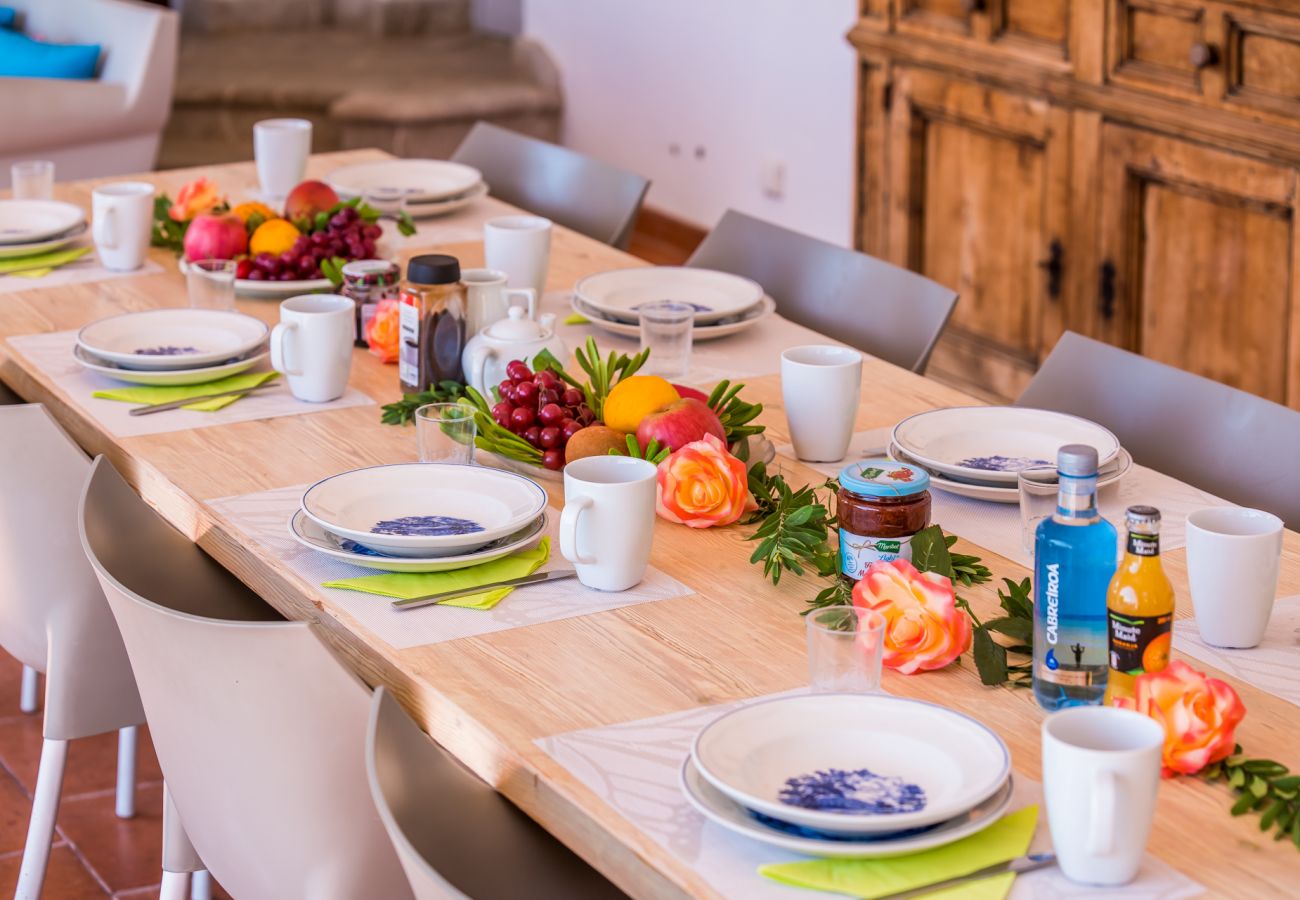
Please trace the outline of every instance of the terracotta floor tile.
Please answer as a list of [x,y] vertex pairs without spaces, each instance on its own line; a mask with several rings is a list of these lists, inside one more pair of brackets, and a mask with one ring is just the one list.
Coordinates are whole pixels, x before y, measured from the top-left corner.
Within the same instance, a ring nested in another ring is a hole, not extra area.
[[[63,790],[64,799],[88,792],[110,790],[116,785],[117,733],[113,732],[72,741],[68,754]],[[29,794],[33,792],[43,740],[40,716],[20,716],[0,720],[0,761],[14,776]],[[161,774],[146,728],[141,727],[137,750],[137,784],[161,780]]]
[[25,844],[26,832],[30,815],[30,801],[28,796],[7,772],[0,771],[0,854],[21,851]]
[[157,884],[161,878],[162,783],[157,781],[151,785],[136,787],[136,815],[130,819],[120,819],[114,814],[112,794],[92,795],[63,800],[58,820],[61,833],[110,891],[128,890]]
[[[56,847],[51,852],[42,894],[42,900],[87,900],[106,897],[106,893],[68,847],[64,845]],[[0,896],[13,896],[21,863],[21,854],[0,857]]]
[[0,650],[0,719],[8,718],[12,716],[22,715],[19,705],[22,666],[17,660]]

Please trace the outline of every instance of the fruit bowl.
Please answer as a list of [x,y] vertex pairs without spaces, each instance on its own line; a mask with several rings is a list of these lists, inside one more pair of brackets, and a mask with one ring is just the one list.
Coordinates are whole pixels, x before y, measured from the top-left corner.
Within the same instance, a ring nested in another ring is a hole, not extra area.
[[[277,281],[255,280],[237,278],[235,282],[236,295],[251,299],[276,299],[310,293],[325,292],[332,292],[337,288],[329,278],[323,278]],[[182,258],[178,263],[180,271],[185,275],[189,270],[189,263]]]

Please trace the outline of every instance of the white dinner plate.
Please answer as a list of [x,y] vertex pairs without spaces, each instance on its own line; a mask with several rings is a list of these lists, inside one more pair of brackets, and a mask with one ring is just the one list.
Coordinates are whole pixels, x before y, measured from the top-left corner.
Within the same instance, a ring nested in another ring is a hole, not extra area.
[[903,420],[894,427],[891,438],[893,444],[927,468],[960,479],[1015,486],[1018,470],[1032,466],[1055,465],[1059,447],[1069,444],[1086,444],[1097,449],[1099,465],[1104,466],[1115,458],[1120,448],[1118,438],[1104,427],[1080,417],[1054,411],[1005,406],[973,406],[938,409],[917,414]]
[[176,386],[202,384],[248,371],[268,358],[269,352],[260,346],[256,351],[222,364],[191,369],[154,371],[146,370],[131,370],[102,359],[78,345],[74,347],[74,357],[83,368],[123,382],[153,386]]
[[82,208],[74,204],[51,200],[8,199],[0,201],[0,245],[29,244],[58,237],[85,223],[86,217]]
[[760,303],[764,296],[763,288],[752,280],[724,272],[688,267],[651,266],[607,271],[582,278],[575,286],[575,294],[587,305],[613,320],[624,319],[630,324],[638,320],[638,307],[663,300],[671,300],[690,304],[696,308],[695,325],[711,324],[723,319],[739,315]]
[[309,518],[300,508],[290,520],[290,534],[306,547],[347,563],[372,570],[402,573],[429,573],[462,569],[492,561],[520,551],[530,549],[542,539],[548,518],[543,514],[523,528],[468,554],[429,558],[398,558],[386,556],[328,531]]
[[193,369],[227,362],[244,355],[267,341],[269,327],[261,320],[238,312],[206,309],[172,308],[128,313],[104,318],[82,328],[78,334],[77,343],[99,358],[130,369],[155,371]]
[[978,832],[998,821],[1006,812],[1011,802],[1013,779],[1009,779],[987,799],[961,815],[927,828],[883,835],[844,837],[818,834],[786,823],[760,819],[711,784],[688,757],[681,770],[681,786],[691,804],[705,817],[731,831],[773,847],[811,856],[829,858],[882,858],[910,854],[951,843]]
[[994,793],[1010,775],[1010,755],[1004,743],[994,732],[970,717],[938,705],[888,695],[816,694],[784,697],[748,704],[720,717],[701,730],[692,745],[692,757],[703,776],[719,790],[747,808],[790,823],[830,833],[851,834],[885,833],[931,825],[965,813]]
[[327,478],[313,485],[304,493],[301,504],[307,515],[326,530],[387,555],[411,558],[427,558],[466,554],[514,532],[540,516],[547,504],[547,492],[529,478],[497,469],[475,466],[410,463],[362,468]]
[[[937,472],[927,472],[930,476],[930,486],[956,495],[984,501],[1011,504],[1019,504],[1019,486],[1006,486],[953,479]],[[1132,466],[1132,457],[1122,446],[1115,459],[1100,469],[1097,485],[1099,490],[1122,479]],[[888,451],[889,458],[925,468],[925,467],[892,444]]]
[[449,214],[468,206],[486,195],[489,189],[488,185],[484,182],[480,182],[462,194],[436,201],[408,201],[405,209],[412,219],[421,220]]
[[[736,316],[708,325],[696,324],[692,330],[692,341],[707,341],[729,336],[745,331],[772,315],[776,308],[775,300],[765,295],[759,304]],[[574,311],[588,318],[593,326],[607,332],[639,340],[640,332],[639,325],[610,320],[603,316],[601,312],[587,305],[575,294],[570,301]]]
[[403,190],[410,201],[433,201],[447,199],[467,192],[482,181],[481,172],[469,166],[444,160],[420,159],[395,159],[349,165],[334,170],[327,175],[325,181],[344,199],[362,195],[367,189],[382,188],[394,188]]
[[65,232],[56,236],[29,243],[14,243],[0,245],[0,259],[9,259],[50,252],[64,247],[72,243],[84,235],[89,227],[87,223],[83,222]]
[[[335,291],[336,287],[329,279],[324,277],[316,279],[299,279],[287,281],[276,281],[245,279],[235,279],[235,289],[238,296],[253,299],[279,299],[303,294]],[[186,259],[182,258],[177,263],[182,274],[187,274],[189,267]]]

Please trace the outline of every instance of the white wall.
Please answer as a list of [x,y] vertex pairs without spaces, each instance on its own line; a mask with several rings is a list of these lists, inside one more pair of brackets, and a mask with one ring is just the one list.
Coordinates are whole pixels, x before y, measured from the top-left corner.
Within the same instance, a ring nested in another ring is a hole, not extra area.
[[[851,243],[854,183],[856,60],[844,36],[856,17],[857,0],[523,0],[525,34],[545,45],[562,73],[565,99],[565,144],[653,179],[647,203],[707,229],[729,206],[841,244]],[[784,195],[774,199],[763,192],[763,171],[774,163],[785,166]],[[704,158],[696,158],[696,147],[704,147]]]

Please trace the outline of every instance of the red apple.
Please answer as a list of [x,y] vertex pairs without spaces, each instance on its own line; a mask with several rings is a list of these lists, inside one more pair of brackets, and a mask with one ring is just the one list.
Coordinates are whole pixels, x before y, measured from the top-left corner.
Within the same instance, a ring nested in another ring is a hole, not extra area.
[[707,404],[709,395],[692,387],[676,384],[672,385],[681,397],[696,399]]
[[183,244],[186,259],[190,261],[209,259],[232,259],[248,250],[248,236],[244,223],[237,215],[228,212],[223,214],[203,213],[196,215],[191,221],[186,231]]
[[288,195],[285,204],[285,217],[292,222],[314,219],[319,212],[326,212],[339,203],[339,197],[333,189],[323,182],[311,180],[297,184]]
[[718,417],[704,402],[694,398],[683,398],[668,405],[642,419],[637,429],[636,438],[642,447],[647,447],[651,440],[657,440],[659,444],[675,450],[689,443],[700,440],[707,434],[712,434],[725,442],[725,431]]

